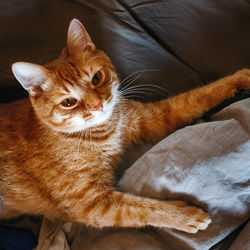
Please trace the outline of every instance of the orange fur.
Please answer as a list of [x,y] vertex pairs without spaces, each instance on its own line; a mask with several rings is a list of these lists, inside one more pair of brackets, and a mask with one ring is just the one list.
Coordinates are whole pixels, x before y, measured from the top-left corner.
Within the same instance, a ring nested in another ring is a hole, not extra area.
[[[58,59],[43,66],[21,63],[14,65],[13,70],[17,78],[30,94],[30,99],[25,99],[9,104],[1,105],[0,114],[0,124],[1,128],[0,141],[0,185],[2,204],[2,211],[0,218],[3,219],[24,214],[41,214],[51,218],[59,218],[98,227],[110,226],[133,227],[139,227],[150,225],[161,227],[170,227],[192,233],[205,229],[210,222],[209,215],[200,209],[179,201],[163,201],[139,197],[116,191],[113,187],[113,169],[119,160],[124,148],[131,144],[146,141],[157,141],[173,131],[189,123],[195,118],[199,117],[225,99],[232,96],[240,89],[250,89],[250,70],[245,69],[211,84],[156,103],[141,103],[126,99],[120,96],[115,97],[119,81],[112,63],[105,53],[96,49],[85,29],[77,20],[73,20],[69,27],[67,47]],[[76,106],[66,108],[62,106],[62,101],[66,98],[75,98]],[[97,78],[98,85],[93,85],[93,77]],[[95,77],[97,71],[102,72]]]

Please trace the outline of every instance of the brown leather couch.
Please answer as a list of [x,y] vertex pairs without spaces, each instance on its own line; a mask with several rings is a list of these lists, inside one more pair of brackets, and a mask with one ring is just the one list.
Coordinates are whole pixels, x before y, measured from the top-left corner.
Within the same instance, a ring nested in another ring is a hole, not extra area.
[[66,33],[69,22],[74,17],[83,22],[98,48],[106,51],[111,58],[116,67],[121,79],[140,70],[145,70],[141,77],[139,72],[131,77],[139,77],[133,84],[154,84],[164,87],[166,91],[161,91],[157,88],[149,89],[139,96],[144,100],[154,100],[178,93],[216,79],[244,67],[250,67],[250,3],[246,0],[156,0],[150,1],[134,0],[0,0],[0,99],[3,103],[24,96],[24,92],[11,73],[11,64],[19,60],[33,62],[42,64],[57,57],[66,42]]

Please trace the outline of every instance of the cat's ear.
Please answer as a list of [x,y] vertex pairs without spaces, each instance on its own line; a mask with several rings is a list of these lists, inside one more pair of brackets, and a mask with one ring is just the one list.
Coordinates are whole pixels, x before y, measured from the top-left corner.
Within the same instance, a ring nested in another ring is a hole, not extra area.
[[47,81],[46,70],[44,67],[39,65],[25,62],[17,62],[12,65],[12,70],[14,75],[19,82],[23,87],[25,89],[29,92],[30,95],[35,96],[41,94],[45,86],[45,82]]
[[73,19],[70,23],[69,25],[67,39],[67,46],[69,54],[76,54],[80,52],[82,52],[88,47],[95,48],[95,46],[85,28],[81,22],[77,19]]

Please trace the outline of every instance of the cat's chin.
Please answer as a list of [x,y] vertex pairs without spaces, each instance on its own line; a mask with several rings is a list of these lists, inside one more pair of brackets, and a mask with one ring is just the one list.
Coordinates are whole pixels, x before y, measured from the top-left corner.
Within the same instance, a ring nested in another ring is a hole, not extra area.
[[88,129],[96,127],[100,125],[102,125],[109,121],[113,113],[114,107],[114,105],[111,106],[107,105],[107,107],[104,106],[104,110],[102,111],[97,110],[95,111],[91,111],[92,115],[92,117],[88,119],[84,119],[82,116],[78,115],[75,116],[71,118],[71,122],[70,120],[71,125],[63,131],[60,132],[66,132],[64,133],[72,134],[82,132]]

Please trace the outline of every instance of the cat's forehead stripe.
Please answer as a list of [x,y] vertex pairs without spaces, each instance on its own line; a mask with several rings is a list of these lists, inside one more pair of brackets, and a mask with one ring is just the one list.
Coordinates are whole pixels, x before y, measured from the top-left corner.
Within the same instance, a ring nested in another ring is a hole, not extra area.
[[82,99],[80,98],[84,95],[84,91],[79,87],[75,85],[76,86],[68,86],[69,92],[70,93],[76,98],[78,99]]
[[77,76],[80,78],[82,74],[81,71],[84,73],[88,74],[88,72],[84,72],[86,71],[84,69],[80,70],[78,68],[74,62],[73,61],[69,61],[68,64],[71,65],[71,66],[74,70]]
[[65,74],[63,75],[61,71],[58,70],[58,74],[62,80],[67,82],[68,83],[72,86],[74,85],[74,81],[73,83],[72,79],[68,78]]
[[90,77],[90,75],[88,71],[84,69],[82,69],[82,72],[86,75],[88,76],[86,77]]

